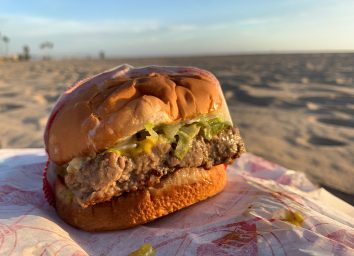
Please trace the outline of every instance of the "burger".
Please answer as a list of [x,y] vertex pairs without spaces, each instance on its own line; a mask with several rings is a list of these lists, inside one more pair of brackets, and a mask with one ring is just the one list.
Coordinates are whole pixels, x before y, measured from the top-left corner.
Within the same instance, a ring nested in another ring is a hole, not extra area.
[[234,127],[218,80],[208,71],[192,67],[166,67],[152,66],[137,68],[127,65],[123,65],[79,82],[64,92],[57,102],[48,120],[44,136],[48,160],[44,175],[44,190],[48,201],[53,203],[58,214],[65,222],[77,228],[89,231],[98,231],[123,229],[146,223],[206,199],[222,191],[226,183],[225,164],[230,164],[244,152],[245,148],[238,129]]

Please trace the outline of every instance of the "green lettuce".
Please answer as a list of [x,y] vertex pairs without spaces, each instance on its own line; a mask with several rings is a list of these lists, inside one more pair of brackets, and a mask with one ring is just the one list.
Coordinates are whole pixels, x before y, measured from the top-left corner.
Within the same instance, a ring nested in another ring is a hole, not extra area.
[[193,139],[198,135],[200,128],[197,124],[194,124],[190,125],[181,127],[177,133],[178,139],[177,145],[175,150],[174,153],[177,158],[182,159],[183,159],[188,152],[192,146]]
[[170,143],[176,142],[175,141],[175,137],[183,125],[182,123],[177,123],[175,124],[162,125],[161,127],[161,131],[162,129],[163,134],[167,139]]
[[230,124],[226,122],[225,122],[219,117],[216,117],[212,118],[205,118],[196,123],[201,127],[202,135],[202,136],[208,140],[209,140],[214,136],[216,135],[224,129],[230,126]]
[[185,122],[166,124],[155,126],[151,123],[147,123],[142,133],[146,133],[150,134],[142,140],[138,140],[136,136],[132,136],[119,143],[111,148],[107,149],[108,152],[114,152],[123,155],[134,155],[145,152],[146,153],[151,153],[152,148],[157,144],[167,144],[176,143],[176,147],[173,155],[182,160],[192,147],[193,139],[199,134],[209,141],[211,139],[223,130],[232,125],[229,123],[224,121],[221,117],[214,115],[204,115],[204,116]]

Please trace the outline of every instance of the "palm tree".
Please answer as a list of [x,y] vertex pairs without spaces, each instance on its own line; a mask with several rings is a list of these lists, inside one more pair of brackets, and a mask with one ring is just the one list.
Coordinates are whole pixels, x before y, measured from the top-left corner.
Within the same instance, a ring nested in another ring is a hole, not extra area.
[[49,54],[50,53],[44,50],[47,49],[52,49],[54,46],[55,45],[51,42],[47,41],[40,44],[40,49],[44,51],[43,59],[50,59]]
[[2,40],[5,44],[5,55],[8,55],[8,44],[10,40],[9,37],[5,36],[4,37],[3,35]]
[[[1,44],[0,44],[0,57],[2,53],[2,47]],[[0,41],[2,41],[1,39],[2,39],[1,32],[0,32]],[[0,43],[1,43],[1,42]]]
[[30,53],[30,49],[28,45],[24,45],[23,47],[23,51],[22,58],[25,60],[29,60],[31,58]]

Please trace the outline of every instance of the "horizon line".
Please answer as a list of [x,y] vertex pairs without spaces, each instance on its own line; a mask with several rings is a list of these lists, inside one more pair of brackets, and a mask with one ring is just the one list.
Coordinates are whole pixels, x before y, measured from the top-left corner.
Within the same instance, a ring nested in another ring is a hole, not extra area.
[[[190,57],[194,58],[203,57],[217,57],[236,56],[259,55],[290,55],[294,54],[298,55],[305,54],[354,54],[354,49],[348,49],[344,50],[292,50],[280,51],[276,50],[264,51],[251,51],[216,53],[200,53],[192,54],[194,53],[178,54],[171,54],[139,55],[141,56],[135,55],[106,55],[105,60],[115,59],[138,59],[161,58],[186,58]],[[92,54],[68,55],[61,55],[49,56],[53,59],[99,59],[98,54],[101,51],[98,51],[97,54],[91,55]],[[34,55],[34,59],[40,59],[44,56],[38,54]]]
[[[161,54],[149,55],[125,55],[108,55],[104,58],[105,60],[126,59],[150,59],[155,58],[159,59],[168,58],[189,58],[212,57],[244,56],[269,55],[287,55],[318,54],[354,54],[354,50],[346,49],[348,50],[292,50],[280,51],[276,50],[262,51],[251,51],[216,53],[198,53],[194,54],[190,53],[186,54],[170,54],[165,55]],[[100,59],[99,56],[100,50],[95,55],[87,54],[71,55],[67,54],[59,55],[45,55],[35,54],[31,56],[31,60],[41,60],[45,57],[48,57],[52,60],[59,60],[74,59],[72,60],[90,59],[95,60]],[[0,59],[11,59],[16,56],[18,56],[21,54],[10,54],[8,55],[0,55]]]

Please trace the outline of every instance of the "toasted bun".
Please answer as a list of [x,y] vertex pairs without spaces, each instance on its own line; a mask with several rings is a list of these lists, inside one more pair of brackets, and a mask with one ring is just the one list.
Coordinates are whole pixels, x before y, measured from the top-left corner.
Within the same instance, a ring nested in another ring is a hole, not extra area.
[[160,183],[154,186],[140,191],[128,193],[118,197],[113,198],[111,201],[97,204],[86,208],[82,208],[78,205],[72,202],[69,191],[59,178],[57,179],[55,188],[56,208],[59,216],[67,223],[80,229],[88,231],[101,231],[123,229],[146,223],[191,205],[219,193],[224,187],[226,183],[226,173],[224,165],[218,165],[209,170],[205,170],[201,168],[183,168],[168,176]]
[[116,144],[119,139],[129,136],[144,128],[145,123],[157,124],[174,122],[181,120],[187,120],[199,115],[215,111],[223,112],[231,122],[218,80],[210,73],[200,69],[189,67],[158,67],[154,66],[141,68],[134,68],[127,65],[123,65],[78,83],[64,93],[56,104],[48,121],[45,133],[45,145],[50,159],[58,164],[68,163],[73,157],[92,155]]

